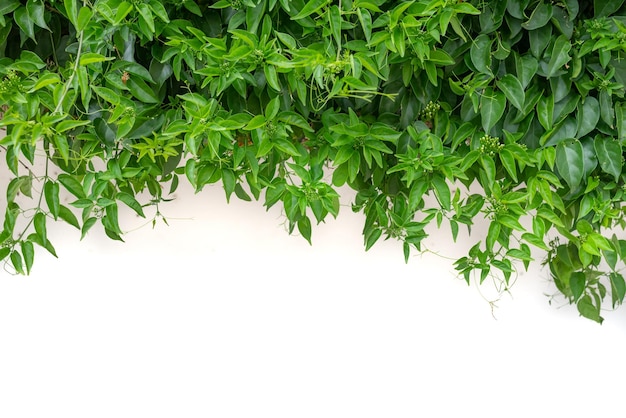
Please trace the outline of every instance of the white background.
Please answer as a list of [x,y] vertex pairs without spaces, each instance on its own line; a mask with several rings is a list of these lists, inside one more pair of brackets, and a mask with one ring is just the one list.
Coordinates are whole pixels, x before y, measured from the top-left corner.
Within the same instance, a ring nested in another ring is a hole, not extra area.
[[[601,326],[579,317],[575,309],[547,297],[556,291],[538,264],[520,275],[510,294],[502,294],[494,305],[488,302],[498,297],[492,282],[469,286],[456,276],[450,260],[430,254],[415,256],[405,266],[399,243],[381,242],[365,254],[361,234],[363,218],[343,206],[339,218],[314,228],[312,248],[300,237],[287,235],[279,209],[266,211],[258,204],[233,200],[229,206],[219,185],[196,195],[187,187],[177,192],[177,200],[160,207],[170,226],[157,219],[157,226],[124,212],[125,244],[106,239],[98,224],[81,243],[77,229],[51,223],[48,234],[61,258],[57,259],[38,251],[31,277],[19,277],[0,270],[0,417],[343,417],[505,417],[622,416],[625,384],[626,308],[603,314],[607,321]],[[426,246],[455,258],[474,242],[465,238],[453,245],[446,229],[434,231]],[[0,178],[0,190],[5,190],[7,176]]]

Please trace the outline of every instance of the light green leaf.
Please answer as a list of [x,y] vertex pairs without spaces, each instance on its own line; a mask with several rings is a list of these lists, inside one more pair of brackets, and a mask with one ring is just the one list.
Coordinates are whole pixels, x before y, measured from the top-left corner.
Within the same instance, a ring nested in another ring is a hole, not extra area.
[[78,26],[77,21],[78,11],[77,0],[63,0],[63,1],[67,15],[68,18],[72,24],[76,27]]
[[341,28],[343,19],[342,18],[340,8],[336,5],[334,5],[329,8],[327,13],[330,29],[333,37],[336,43],[340,47],[341,45]]
[[140,216],[146,218],[144,213],[141,205],[133,196],[125,192],[121,192],[116,195],[116,199],[122,202],[134,211]]
[[109,61],[115,59],[114,57],[107,57],[102,55],[98,53],[83,53],[80,58],[79,65],[84,66],[94,63],[102,62],[105,61]]
[[91,7],[81,7],[78,13],[77,18],[77,30],[79,31],[83,31],[92,19],[93,17],[93,11]]
[[443,177],[439,175],[435,175],[432,179],[432,184],[435,195],[440,204],[442,208],[446,210],[450,210],[451,206],[451,193],[448,185]]
[[480,100],[480,109],[482,125],[484,132],[489,134],[491,130],[502,117],[504,113],[506,105],[506,98],[504,94],[489,88],[484,90],[485,91]]
[[55,220],[56,220],[59,214],[60,209],[59,190],[59,183],[49,180],[44,183],[44,194],[47,205],[49,209]]
[[30,274],[34,259],[34,247],[31,241],[26,240],[21,242],[20,246],[22,251],[22,254],[26,268],[26,274]]
[[320,10],[330,2],[327,0],[309,0],[305,5],[300,11],[299,13],[292,17],[292,20],[296,20],[304,18]]

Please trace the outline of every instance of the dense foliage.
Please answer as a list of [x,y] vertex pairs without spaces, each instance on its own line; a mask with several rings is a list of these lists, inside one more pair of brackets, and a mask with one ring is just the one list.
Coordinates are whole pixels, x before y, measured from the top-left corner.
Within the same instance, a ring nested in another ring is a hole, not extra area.
[[[364,239],[367,250],[382,237],[402,240],[406,259],[412,250],[421,251],[427,225],[448,223],[455,240],[460,228],[486,216],[489,229],[454,266],[469,281],[474,273],[482,280],[495,273],[508,283],[518,261],[528,266],[536,254],[546,254],[555,285],[584,316],[601,323],[602,301],[608,293],[613,307],[624,300],[626,284],[620,271],[626,256],[626,242],[611,233],[625,226],[623,203],[626,180],[623,162],[626,127],[624,88],[626,81],[626,11],[623,0],[595,1],[556,0],[484,1],[440,0],[395,1],[325,0],[3,0],[0,5],[0,104],[4,113],[0,125],[6,129],[0,150],[13,177],[0,181],[8,199],[0,239],[0,258],[20,274],[31,271],[36,245],[56,254],[45,227],[55,219],[79,228],[83,236],[98,223],[112,239],[122,239],[117,206],[125,205],[143,217],[146,206],[161,204],[185,178],[197,189],[221,181],[228,198],[263,199],[267,207],[282,205],[291,230],[311,241],[311,225],[339,212],[338,187],[347,184],[357,192],[352,209],[365,213]],[[41,159],[46,172],[36,174],[32,168]],[[59,198],[66,192],[74,197],[68,206]]]

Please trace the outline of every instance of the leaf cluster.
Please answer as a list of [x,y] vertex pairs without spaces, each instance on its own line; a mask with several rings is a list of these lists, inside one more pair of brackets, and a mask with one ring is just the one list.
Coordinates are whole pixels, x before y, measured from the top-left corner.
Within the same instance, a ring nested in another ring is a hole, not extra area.
[[[7,205],[0,235],[0,259],[19,273],[31,272],[36,245],[56,255],[45,226],[54,219],[77,227],[83,237],[98,223],[111,239],[123,240],[117,212],[122,204],[143,217],[145,208],[167,201],[183,179],[199,191],[206,185],[221,182],[227,199],[262,200],[267,208],[282,205],[290,233],[296,230],[311,243],[312,225],[339,214],[339,188],[345,185],[357,191],[352,210],[364,213],[363,241],[367,250],[383,237],[401,240],[406,261],[413,251],[423,251],[429,225],[448,223],[454,239],[478,219],[487,219],[489,227],[454,265],[468,283],[474,274],[481,282],[494,273],[508,286],[518,262],[527,267],[537,252],[545,254],[555,286],[586,317],[601,323],[604,298],[609,294],[613,308],[624,301],[626,283],[621,272],[626,254],[626,241],[612,232],[624,228],[626,113],[624,86],[626,82],[626,8],[623,1],[464,0],[292,0],[4,0],[0,6],[0,127],[6,129],[0,148],[12,177],[6,183]],[[36,173],[32,167],[43,161],[44,173]],[[66,206],[59,197],[65,193],[73,197]]]

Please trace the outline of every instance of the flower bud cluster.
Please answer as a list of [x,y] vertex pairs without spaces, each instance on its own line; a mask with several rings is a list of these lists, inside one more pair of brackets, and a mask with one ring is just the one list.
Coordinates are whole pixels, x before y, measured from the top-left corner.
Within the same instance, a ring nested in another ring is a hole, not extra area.
[[4,79],[0,83],[0,95],[5,94],[9,94],[16,91],[23,91],[21,80],[20,78],[14,70],[10,70],[7,74]]
[[431,100],[421,112],[419,117],[423,120],[429,121],[433,119],[441,107],[440,104],[432,101]]
[[500,143],[499,137],[493,137],[486,134],[479,139],[480,143],[480,149],[481,154],[486,155],[493,157],[505,146]]

